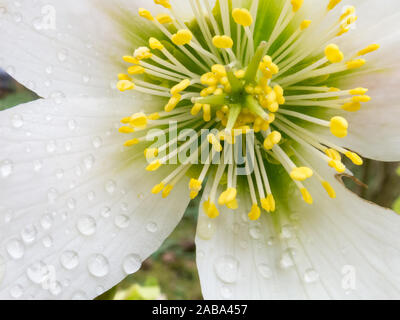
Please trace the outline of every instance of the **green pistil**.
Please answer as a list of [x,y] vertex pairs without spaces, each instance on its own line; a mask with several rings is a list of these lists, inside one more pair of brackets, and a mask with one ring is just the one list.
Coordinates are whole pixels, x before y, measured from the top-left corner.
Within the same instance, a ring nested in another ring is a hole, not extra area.
[[265,55],[267,46],[267,42],[263,41],[262,41],[256,51],[253,57],[250,62],[246,71],[245,78],[246,84],[250,84],[254,82],[259,68],[259,65],[261,61]]
[[241,82],[234,74],[234,73],[230,67],[226,67],[227,76],[231,86],[232,90],[231,94],[234,96],[240,94],[243,90],[243,86]]
[[225,105],[229,103],[228,98],[229,97],[225,94],[220,94],[222,95],[217,95],[199,98],[196,98],[192,99],[193,104],[194,103],[207,104],[221,106]]
[[262,118],[267,121],[269,120],[269,116],[268,115],[253,96],[249,95],[245,97],[245,104],[248,109],[253,113],[256,114]]
[[228,120],[226,128],[227,131],[231,131],[235,125],[238,118],[240,114],[242,109],[241,105],[237,104],[232,104],[230,105],[229,106],[229,113]]

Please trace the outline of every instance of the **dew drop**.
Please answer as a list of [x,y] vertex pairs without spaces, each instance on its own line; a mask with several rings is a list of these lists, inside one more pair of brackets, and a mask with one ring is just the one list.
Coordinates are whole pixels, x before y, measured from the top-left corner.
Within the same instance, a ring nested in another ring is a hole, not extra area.
[[101,147],[103,143],[101,138],[99,137],[95,137],[94,139],[93,137],[92,144],[95,149],[97,149]]
[[197,234],[200,238],[204,240],[208,240],[212,239],[216,231],[216,225],[214,221],[204,215],[199,215],[197,229]]
[[84,158],[83,162],[85,167],[87,170],[91,170],[93,168],[95,161],[95,157],[92,155],[88,155],[88,156]]
[[74,131],[76,129],[77,125],[75,120],[69,120],[68,122],[68,126],[69,130]]
[[87,215],[80,218],[77,223],[77,227],[80,233],[85,236],[89,236],[93,235],[96,231],[96,222],[94,218],[90,216]]
[[76,252],[72,251],[64,251],[60,257],[60,262],[63,267],[68,270],[72,270],[76,268],[79,264],[79,256]]
[[102,208],[101,212],[101,216],[105,218],[109,218],[111,214],[111,209],[109,207],[105,207],[103,208]]
[[93,201],[95,198],[95,193],[92,191],[90,191],[87,195],[87,197],[89,201]]
[[13,286],[10,290],[10,294],[12,298],[17,299],[21,298],[23,294],[23,287],[20,285],[17,285]]
[[289,225],[286,225],[282,226],[281,230],[280,237],[282,240],[286,239],[290,239],[292,236],[292,227]]
[[116,188],[116,183],[114,181],[110,180],[108,181],[107,181],[105,185],[105,189],[110,195],[114,193]]
[[87,300],[88,298],[85,292],[81,291],[79,291],[75,292],[71,297],[71,300]]
[[3,278],[4,280],[5,271],[6,273],[6,263],[4,258],[0,254],[0,283],[1,285]]
[[44,215],[43,215],[40,221],[40,223],[43,229],[46,230],[50,229],[53,223],[53,219],[51,215],[47,214],[46,214]]
[[25,250],[24,246],[20,240],[14,239],[8,242],[6,246],[6,249],[11,258],[15,259],[19,259],[23,257]]
[[42,161],[38,160],[36,160],[33,165],[34,171],[38,172],[43,168],[43,164]]
[[13,115],[12,119],[12,123],[13,127],[18,129],[19,128],[23,127],[24,123],[23,117],[21,115],[15,114],[17,115]]
[[61,294],[62,290],[62,286],[59,281],[55,282],[54,282],[50,284],[49,289],[50,293],[54,296],[57,296]]
[[220,290],[221,295],[224,299],[228,299],[232,297],[232,290],[229,288],[225,286],[222,286]]
[[11,160],[3,160],[0,165],[0,169],[1,175],[3,178],[7,178],[8,177],[12,174],[14,169],[14,165]]
[[53,140],[49,142],[48,142],[46,146],[46,151],[49,153],[54,153],[56,149],[56,144],[54,140]]
[[115,217],[114,222],[117,227],[121,229],[124,229],[128,227],[130,223],[130,218],[128,216],[124,215],[119,215]]
[[53,245],[53,241],[52,237],[48,236],[47,236],[42,239],[42,243],[45,248],[49,248]]
[[33,225],[28,225],[30,226],[26,226],[21,232],[21,237],[24,242],[24,243],[29,244],[33,243],[36,239],[37,235],[37,230],[35,226]]
[[313,283],[319,280],[319,275],[315,270],[310,268],[311,269],[307,269],[304,274],[304,282],[307,283]]
[[56,175],[57,179],[62,179],[64,175],[64,171],[63,169],[59,169],[56,171]]
[[251,237],[252,238],[256,240],[260,239],[262,234],[261,231],[260,227],[252,227],[251,229],[250,227],[249,233]]
[[123,269],[126,274],[132,274],[136,272],[140,269],[141,265],[141,257],[135,254],[130,254],[124,259],[123,264]]
[[264,278],[268,279],[272,277],[272,272],[270,268],[267,264],[260,264],[258,266],[258,270],[259,272]]
[[51,279],[49,278],[50,274],[50,269],[44,262],[40,261],[31,265],[27,270],[27,275],[30,280],[35,284],[39,284],[43,283],[46,279]]
[[220,257],[216,262],[214,266],[214,269],[218,278],[222,281],[226,283],[235,283],[237,280],[239,268],[239,263],[237,259],[231,256],[226,256]]
[[89,256],[88,265],[88,269],[90,273],[94,276],[99,278],[102,277],[106,276],[109,272],[109,263],[106,257],[101,254],[95,254],[90,257]]
[[294,266],[294,263],[293,258],[292,258],[294,253],[292,249],[288,249],[284,251],[280,260],[280,264],[281,268],[286,269],[290,268],[290,267]]
[[59,51],[57,55],[58,59],[60,62],[64,62],[67,58],[68,56],[68,51],[64,49],[63,49]]
[[147,231],[152,232],[150,233],[154,233],[157,232],[158,228],[158,226],[155,222],[151,222],[149,223],[148,223],[146,227]]
[[72,198],[67,201],[67,206],[70,210],[74,210],[75,209],[77,204],[76,205],[76,200]]

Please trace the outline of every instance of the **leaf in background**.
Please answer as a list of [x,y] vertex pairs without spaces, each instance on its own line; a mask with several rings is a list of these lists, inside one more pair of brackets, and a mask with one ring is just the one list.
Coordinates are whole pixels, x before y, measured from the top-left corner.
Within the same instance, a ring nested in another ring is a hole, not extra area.
[[400,214],[400,196],[395,202],[393,206],[394,211],[399,214]]

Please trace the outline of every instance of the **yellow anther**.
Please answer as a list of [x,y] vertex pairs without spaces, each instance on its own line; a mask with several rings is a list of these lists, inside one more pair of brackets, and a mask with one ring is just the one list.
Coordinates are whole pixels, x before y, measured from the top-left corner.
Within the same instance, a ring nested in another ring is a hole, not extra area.
[[229,209],[234,210],[238,209],[238,203],[236,199],[233,200],[233,201],[226,204],[226,205]]
[[291,3],[293,8],[293,12],[296,12],[300,10],[303,4],[304,0],[291,0]]
[[345,156],[349,158],[354,164],[359,166],[363,165],[363,161],[361,157],[357,154],[353,152],[349,151],[348,150],[345,154]]
[[211,121],[211,105],[209,104],[204,104],[203,107],[203,119],[206,123],[207,122]]
[[331,10],[335,8],[341,1],[342,0],[330,0],[330,1],[327,7],[327,10]]
[[181,29],[183,30],[179,30],[176,34],[173,35],[171,39],[174,44],[180,46],[185,45],[190,43],[193,37],[193,35],[190,30]]
[[189,183],[189,189],[193,191],[200,191],[202,188],[202,182],[200,180],[194,179],[192,178]]
[[214,95],[222,95],[224,92],[225,91],[221,88],[217,88],[214,92]]
[[167,198],[173,189],[175,187],[172,185],[167,185],[164,190],[163,189],[162,196],[163,198]]
[[170,112],[173,111],[180,101],[182,96],[180,94],[176,94],[171,97],[169,101],[166,105],[164,109],[166,112]]
[[132,56],[123,56],[123,60],[126,62],[134,64],[139,64],[139,60]]
[[335,160],[330,160],[332,161],[328,161],[330,162],[328,163],[330,167],[334,168],[337,172],[342,173],[346,171],[346,167],[345,166],[341,161]]
[[129,134],[134,132],[134,129],[131,127],[125,126],[123,126],[119,128],[119,131],[120,133]]
[[229,188],[221,194],[218,200],[219,205],[224,205],[230,203],[236,199],[237,193],[237,189],[235,188]]
[[171,95],[175,95],[178,94],[183,91],[191,85],[191,81],[189,79],[185,79],[178,84],[173,87],[170,91]]
[[156,17],[157,21],[161,24],[167,24],[172,22],[173,21],[171,17],[167,14],[158,14]]
[[359,96],[354,96],[352,99],[352,101],[357,103],[357,102],[361,103],[362,102],[369,102],[371,99],[371,97],[366,95],[363,95]]
[[359,87],[361,88],[356,88],[349,91],[350,94],[353,95],[363,95],[368,92],[368,89],[367,88],[363,88]]
[[279,105],[281,105],[285,103],[284,92],[283,88],[281,86],[277,85],[276,85],[273,90],[275,90],[272,92],[275,92],[276,96],[276,101],[277,101]]
[[121,119],[121,123],[124,124],[129,124],[130,122],[130,117],[123,117],[125,118]]
[[160,119],[160,116],[158,112],[151,114],[148,116],[149,121],[150,120],[156,120]]
[[149,48],[147,47],[140,47],[136,49],[134,53],[134,58],[138,60],[142,60],[151,58],[153,54],[151,53]]
[[165,187],[164,183],[161,183],[153,187],[152,192],[153,194],[157,194],[161,192],[164,188]]
[[348,124],[347,120],[342,117],[338,116],[334,117],[333,117],[330,122],[330,130],[333,135],[339,138],[343,138],[347,136],[348,132]]
[[133,127],[140,128],[146,127],[148,119],[146,115],[143,113],[137,113],[133,115],[132,115],[130,119],[130,123]]
[[151,49],[156,50],[163,50],[164,48],[164,47],[160,41],[153,37],[152,36],[149,40],[149,45]]
[[301,30],[304,30],[308,28],[312,22],[311,20],[305,20],[301,22],[300,27]]
[[124,146],[129,147],[134,146],[132,145],[136,145],[140,143],[140,140],[136,138],[135,139],[129,140],[124,143]]
[[311,169],[307,167],[297,167],[299,168],[294,168],[290,174],[290,177],[294,180],[299,181],[303,181],[311,177],[312,177],[313,173],[312,169]]
[[340,161],[341,161],[341,156],[339,152],[335,150],[330,148],[330,149],[325,150],[326,155],[333,160]]
[[155,171],[160,168],[160,166],[163,164],[158,160],[156,160],[152,162],[146,167],[147,172],[148,171]]
[[216,152],[221,152],[222,150],[222,146],[220,142],[214,134],[209,134],[207,137],[208,141],[213,147]]
[[313,199],[311,195],[307,189],[305,188],[303,188],[300,190],[303,197],[303,200],[308,204],[313,204]]
[[341,62],[344,58],[344,56],[342,52],[340,50],[338,46],[334,44],[329,44],[325,49],[325,55],[328,60],[332,63],[337,63]]
[[274,212],[276,208],[275,200],[272,194],[269,194],[266,198],[262,199],[261,198],[261,202],[262,208],[268,212]]
[[220,49],[229,49],[233,47],[233,41],[231,37],[224,35],[220,36],[216,35],[218,36],[214,36],[214,37],[212,40],[214,46]]
[[354,6],[348,6],[345,10],[343,14],[341,16],[339,20],[341,21],[349,16],[354,14],[356,10]]
[[202,109],[203,105],[199,103],[198,103],[194,104],[194,105],[191,110],[191,115],[196,116]]
[[209,218],[214,219],[218,217],[219,216],[219,212],[215,204],[211,202],[208,200],[203,203],[203,209],[205,213]]
[[336,193],[332,186],[331,186],[329,182],[325,181],[322,181],[321,183],[324,188],[330,197],[334,199],[335,197],[336,199]]
[[261,211],[258,205],[257,204],[253,204],[253,205],[250,212],[248,214],[249,219],[253,221],[255,221],[259,219],[261,214]]
[[122,92],[129,90],[131,90],[135,88],[135,87],[134,83],[128,80],[119,80],[117,84],[117,89],[121,91]]
[[144,18],[150,21],[153,21],[154,19],[154,18],[151,13],[147,10],[143,8],[139,8],[138,11],[139,15]]
[[243,79],[245,75],[245,70],[237,70],[234,74],[236,78],[241,79]]
[[234,10],[233,8],[232,14],[233,18],[236,23],[245,27],[246,27],[250,26],[253,22],[253,18],[251,14],[247,9],[243,8],[235,8]]
[[199,192],[195,191],[190,191],[190,197],[192,200],[196,198],[198,196]]
[[347,62],[346,65],[347,63],[347,69],[353,69],[362,67],[364,64],[365,66],[366,60],[362,59],[355,59],[357,60],[352,60]]
[[118,74],[118,79],[121,80],[125,80],[132,81],[132,78],[128,75],[121,73],[122,74]]
[[155,4],[158,4],[162,6],[167,9],[170,9],[172,7],[170,3],[170,0],[154,0]]
[[210,72],[203,74],[200,79],[200,80],[203,85],[212,86],[213,86],[217,85],[218,81],[218,79],[215,75],[214,73]]
[[361,108],[361,103],[359,102],[348,102],[350,103],[345,103],[341,108],[346,111],[352,112],[356,112],[360,110]]
[[159,152],[157,148],[146,148],[144,151],[144,155],[146,159],[150,159],[155,158],[158,154]]
[[137,65],[129,67],[127,71],[128,71],[128,73],[133,75],[144,74],[145,72],[145,68],[144,68],[140,66]]
[[335,87],[331,87],[330,89],[329,87],[329,92],[337,92],[342,91],[340,89]]
[[282,137],[280,132],[276,131],[271,132],[264,141],[264,147],[266,150],[270,150],[281,141]]
[[381,46],[377,44],[373,44],[368,46],[362,50],[358,52],[358,56],[362,56],[375,51],[379,49],[380,47]]
[[226,67],[220,64],[214,64],[211,69],[214,74],[221,78],[222,78],[226,77],[227,73],[225,68]]

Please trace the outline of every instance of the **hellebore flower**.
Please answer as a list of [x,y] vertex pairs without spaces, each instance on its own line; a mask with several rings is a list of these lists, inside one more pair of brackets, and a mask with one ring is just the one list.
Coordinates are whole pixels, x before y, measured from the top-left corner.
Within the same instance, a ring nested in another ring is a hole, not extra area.
[[399,76],[399,1],[387,0],[384,6],[377,0],[278,0],[216,1],[203,0],[169,1],[48,1],[0,1],[0,66],[43,99],[0,112],[0,298],[34,298],[81,299],[94,298],[140,268],[141,262],[157,249],[179,222],[190,200],[202,194],[197,231],[197,262],[204,297],[208,299],[339,299],[400,298],[400,218],[393,212],[365,202],[344,188],[338,177],[352,174],[341,161],[345,156],[358,166],[363,164],[361,156],[386,161],[400,160],[399,95],[396,87]]

